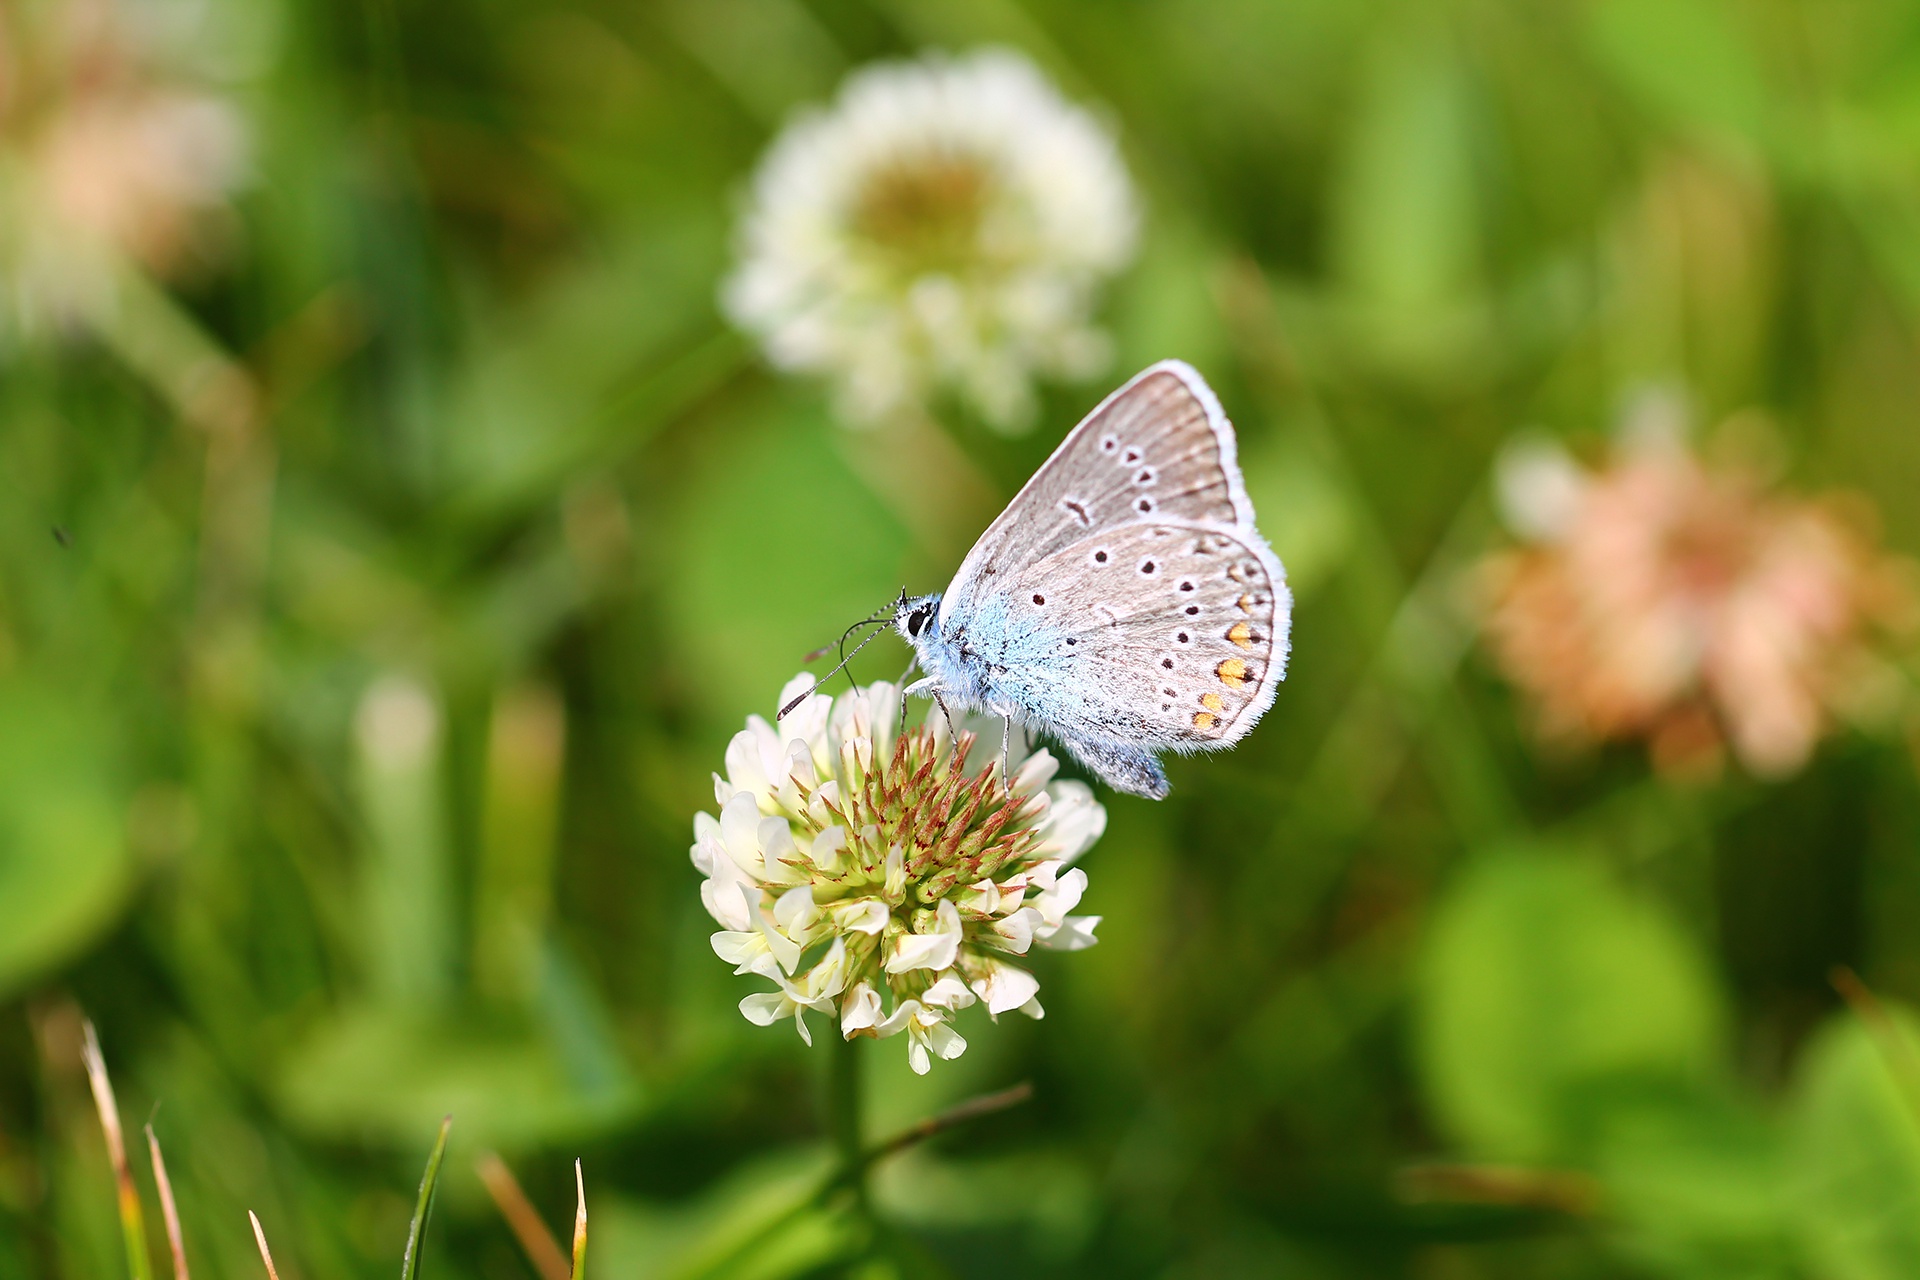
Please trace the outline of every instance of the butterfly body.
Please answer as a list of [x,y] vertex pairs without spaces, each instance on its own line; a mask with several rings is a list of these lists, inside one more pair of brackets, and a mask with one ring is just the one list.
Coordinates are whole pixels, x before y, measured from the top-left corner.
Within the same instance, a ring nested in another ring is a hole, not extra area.
[[1200,375],[1179,361],[1165,361],[1138,374],[1086,417],[973,547],[946,593],[901,601],[893,620],[925,673],[907,692],[935,696],[951,709],[978,709],[1043,728],[1114,788],[1159,799],[1169,790],[1157,753],[1220,749],[1240,740],[1271,704],[1284,671],[1290,603],[1281,566],[1257,531],[1239,471],[1233,430]]

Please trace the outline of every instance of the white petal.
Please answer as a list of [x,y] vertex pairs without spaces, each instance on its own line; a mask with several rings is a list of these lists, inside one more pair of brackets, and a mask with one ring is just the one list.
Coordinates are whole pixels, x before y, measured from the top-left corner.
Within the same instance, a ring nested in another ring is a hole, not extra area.
[[869,983],[862,981],[849,988],[842,1001],[841,1025],[843,1037],[850,1039],[858,1032],[875,1027],[880,1020],[882,1009],[880,997]]
[[[730,930],[744,930],[753,928],[753,917],[750,900],[758,896],[758,890],[751,887],[742,879],[717,875],[702,883],[700,892],[703,903],[717,923]],[[733,870],[733,875],[738,877],[738,871],[727,858],[724,865]]]
[[1044,923],[1040,913],[1032,907],[1024,907],[1009,916],[992,924],[991,933],[1002,949],[1018,955],[1024,955],[1032,945],[1036,929]]
[[950,1026],[943,1022],[929,1028],[926,1033],[927,1042],[934,1053],[944,1060],[952,1060],[962,1055],[967,1047],[967,1042]]
[[794,1007],[781,992],[751,994],[739,1002],[740,1011],[747,1020],[757,1025],[766,1026],[792,1013]]
[[876,1026],[875,1030],[878,1038],[887,1038],[909,1027],[922,1012],[922,1008],[917,1000],[899,1000],[892,1014]]
[[730,964],[741,965],[760,955],[766,954],[768,950],[761,934],[756,931],[724,931],[711,934],[710,943],[717,956]]
[[1020,1008],[1035,998],[1039,985],[1037,978],[1027,971],[1002,962],[990,960],[985,973],[974,981],[973,989],[987,1005],[990,1013],[997,1018],[999,1014]]
[[930,934],[905,934],[896,939],[893,953],[886,959],[885,970],[890,973],[902,973],[924,968],[938,971],[951,967],[957,955],[960,935],[956,933],[934,933]]
[[830,905],[826,910],[832,917],[835,927],[844,932],[855,932],[873,936],[879,934],[884,928],[891,914],[884,903],[876,899],[865,898],[844,900]]
[[757,810],[759,796],[771,794],[772,786],[761,759],[755,734],[749,729],[742,729],[730,741],[724,755],[728,782],[742,793],[754,796]]
[[807,971],[795,984],[794,996],[802,1002],[823,1012],[830,1012],[833,997],[838,995],[846,985],[849,975],[844,940],[835,938],[828,952]]
[[806,743],[797,740],[790,743],[786,760],[786,780],[810,792],[817,787],[818,780],[811,751]]
[[778,929],[764,908],[758,908],[755,913],[757,926],[771,952],[778,960],[781,968],[788,974],[793,973],[804,949]]
[[1071,910],[1079,904],[1087,887],[1088,879],[1084,870],[1075,867],[1059,877],[1052,889],[1039,895],[1032,904],[1049,927],[1057,928]]
[[1104,834],[1108,813],[1085,784],[1070,780],[1052,784],[1047,791],[1052,802],[1045,818],[1040,824],[1043,838],[1040,848],[1043,853],[1065,862],[1074,861]]
[[975,995],[958,976],[948,972],[937,979],[920,997],[925,1005],[955,1010],[969,1006],[975,1002]]
[[719,819],[722,840],[730,857],[748,875],[758,877],[765,867],[761,857],[758,834],[762,818],[757,801],[752,794],[743,791],[725,804]]
[[807,852],[808,859],[822,872],[828,875],[838,874],[847,864],[847,833],[844,827],[830,824],[813,837]]
[[803,929],[809,921],[808,917],[815,912],[813,889],[810,883],[785,891],[776,901],[773,914],[776,923],[784,930],[791,934],[796,932],[796,926]]
[[1042,945],[1051,949],[1069,951],[1084,949],[1097,943],[1093,932],[1103,917],[1097,916],[1071,916],[1066,918],[1061,927],[1056,931],[1051,931],[1040,939]]
[[926,1048],[918,1038],[910,1038],[908,1046],[909,1064],[915,1074],[926,1075],[930,1069],[930,1062]]
[[1016,794],[1027,795],[1038,792],[1051,781],[1058,769],[1058,762],[1047,749],[1043,748],[1036,751],[1021,764],[1013,779],[1013,788]]

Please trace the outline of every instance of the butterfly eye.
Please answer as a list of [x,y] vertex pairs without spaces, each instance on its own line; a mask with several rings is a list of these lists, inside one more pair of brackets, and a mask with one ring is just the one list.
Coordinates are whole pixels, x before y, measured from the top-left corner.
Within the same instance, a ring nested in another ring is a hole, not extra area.
[[929,611],[923,607],[915,610],[910,613],[906,621],[906,628],[910,638],[916,638],[928,621]]

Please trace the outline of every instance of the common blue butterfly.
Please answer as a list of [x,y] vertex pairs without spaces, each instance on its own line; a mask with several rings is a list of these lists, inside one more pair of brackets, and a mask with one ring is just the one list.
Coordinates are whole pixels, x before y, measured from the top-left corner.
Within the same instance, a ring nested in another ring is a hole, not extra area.
[[978,709],[1042,728],[1114,789],[1158,799],[1170,790],[1157,754],[1222,749],[1242,739],[1272,704],[1286,665],[1291,602],[1282,566],[1258,531],[1238,464],[1233,428],[1203,378],[1185,362],[1169,360],[1150,366],[1114,392],[1079,423],[975,544],[944,593],[900,600],[891,619],[926,674],[905,692],[935,697],[951,709]]

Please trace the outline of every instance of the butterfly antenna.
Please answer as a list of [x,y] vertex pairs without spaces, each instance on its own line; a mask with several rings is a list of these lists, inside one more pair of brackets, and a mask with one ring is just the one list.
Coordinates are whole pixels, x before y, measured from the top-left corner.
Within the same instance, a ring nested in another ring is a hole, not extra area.
[[[847,666],[860,651],[877,636],[884,633],[884,628],[877,628],[862,639],[846,657],[831,670],[816,678],[808,690],[796,696],[781,708],[776,716],[776,721],[780,720],[819,690],[824,683]],[[875,625],[873,620],[856,625]]]
[[[773,719],[779,722],[787,717],[787,713],[806,700],[820,692],[820,686],[837,676],[881,631],[873,631],[852,648],[852,652],[847,652],[847,637],[861,628],[870,628],[884,624],[899,612],[900,604],[906,602],[906,587],[900,587],[900,599],[881,607],[842,632],[838,642],[841,658],[838,665],[825,676],[817,677],[806,691],[780,708],[780,714]],[[806,660],[810,662],[834,646],[824,645],[806,655]]]

